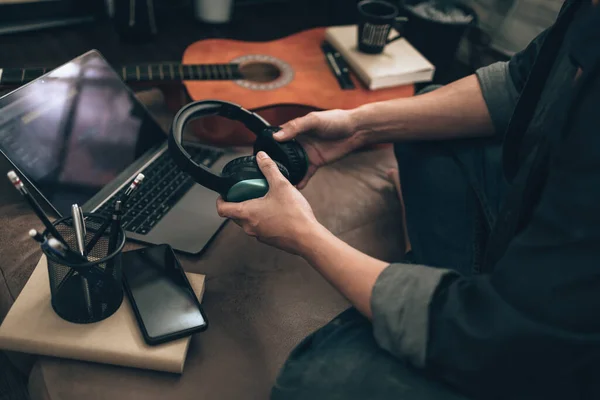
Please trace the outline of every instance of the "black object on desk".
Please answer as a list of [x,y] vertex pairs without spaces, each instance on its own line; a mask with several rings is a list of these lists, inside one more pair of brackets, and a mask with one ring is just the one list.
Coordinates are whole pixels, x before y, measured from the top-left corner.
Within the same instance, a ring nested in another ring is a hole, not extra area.
[[[404,23],[408,20],[405,16],[400,16],[400,10],[393,4],[386,1],[378,0],[362,0],[357,3],[359,14],[357,44],[358,50],[367,54],[379,54],[383,52],[386,45],[403,37],[402,35]],[[400,33],[390,40],[388,37],[392,27]]]
[[[106,234],[100,237],[85,257],[86,262],[81,262],[81,258],[78,253],[73,252],[77,257],[71,257],[61,256],[47,246],[42,246],[43,251],[47,258],[51,293],[51,303],[54,310],[61,318],[74,323],[88,323],[97,322],[109,317],[120,307],[123,297],[121,258],[122,252],[125,242],[125,233],[122,228],[118,230],[114,251],[110,251],[109,244],[112,226]],[[66,241],[69,247],[65,251],[71,251],[78,248],[72,216],[67,216],[54,222],[54,226]],[[106,217],[95,214],[83,214],[86,234],[84,240],[89,241],[93,235],[106,221]],[[47,231],[43,234],[50,241],[53,237],[51,233]]]
[[35,199],[29,192],[25,187],[19,177],[15,172],[11,170],[7,174],[10,181],[23,197],[25,197],[30,206],[40,220],[44,225],[49,232],[58,240],[65,244],[67,244],[60,234],[55,228],[46,215],[41,207]]
[[331,44],[326,41],[322,41],[321,48],[325,56],[325,58],[329,66],[337,80],[342,90],[351,90],[356,88],[350,77],[348,64],[341,55]]
[[172,248],[167,244],[163,244],[126,252],[123,253],[123,283],[146,344],[155,345],[183,337],[206,330],[208,326],[208,321],[202,307],[187,278]]

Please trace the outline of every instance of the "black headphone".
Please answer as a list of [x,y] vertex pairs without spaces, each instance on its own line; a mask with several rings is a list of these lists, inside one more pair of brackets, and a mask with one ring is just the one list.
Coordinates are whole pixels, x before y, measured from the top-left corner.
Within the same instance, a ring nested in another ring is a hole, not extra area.
[[281,128],[272,126],[260,116],[234,103],[217,100],[204,100],[190,103],[181,108],[174,117],[168,139],[169,152],[177,165],[198,183],[218,193],[227,201],[237,202],[264,196],[268,191],[268,183],[259,168],[254,155],[237,158],[226,164],[220,174],[215,173],[205,166],[192,161],[190,154],[183,148],[182,143],[183,132],[186,125],[190,120],[209,115],[217,115],[242,122],[257,138],[252,149],[255,155],[261,150],[265,152],[274,160],[282,174],[294,185],[300,182],[307,172],[308,166],[308,158],[303,148],[294,140],[283,142],[276,141],[272,134]]

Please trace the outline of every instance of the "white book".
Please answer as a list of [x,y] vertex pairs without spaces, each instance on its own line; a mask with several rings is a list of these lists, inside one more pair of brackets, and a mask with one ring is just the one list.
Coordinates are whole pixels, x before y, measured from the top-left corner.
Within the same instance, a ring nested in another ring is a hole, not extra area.
[[[435,71],[435,66],[429,61],[404,38],[395,41],[385,46],[384,51],[380,54],[368,54],[360,52],[357,47],[357,25],[326,27],[325,39],[339,52],[359,78],[369,89],[373,90],[415,83],[432,81]],[[390,38],[397,36],[397,30],[391,29]]]

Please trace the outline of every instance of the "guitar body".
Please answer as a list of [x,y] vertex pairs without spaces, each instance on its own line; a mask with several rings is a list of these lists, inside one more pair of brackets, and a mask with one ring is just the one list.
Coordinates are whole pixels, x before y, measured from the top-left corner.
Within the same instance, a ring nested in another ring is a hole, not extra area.
[[[251,42],[223,39],[207,39],[191,44],[183,54],[182,64],[211,64],[238,63],[242,72],[252,79],[199,81],[183,80],[187,94],[192,101],[214,99],[236,103],[259,114],[273,125],[280,125],[292,119],[316,110],[335,109],[350,109],[366,103],[411,96],[415,93],[412,85],[370,91],[350,72],[355,89],[343,90],[327,62],[321,47],[326,28],[314,28],[279,39],[266,42]],[[194,133],[209,143],[221,145],[244,145],[254,142],[254,136],[240,124],[220,117],[207,117],[191,122]]]

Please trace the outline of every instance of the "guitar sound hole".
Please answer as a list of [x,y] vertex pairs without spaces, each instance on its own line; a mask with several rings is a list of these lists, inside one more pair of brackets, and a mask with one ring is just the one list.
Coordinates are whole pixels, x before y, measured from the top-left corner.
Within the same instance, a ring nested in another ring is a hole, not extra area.
[[259,62],[250,62],[239,66],[239,70],[244,79],[248,81],[260,83],[273,82],[281,76],[281,72],[279,68],[275,65],[269,63]]

